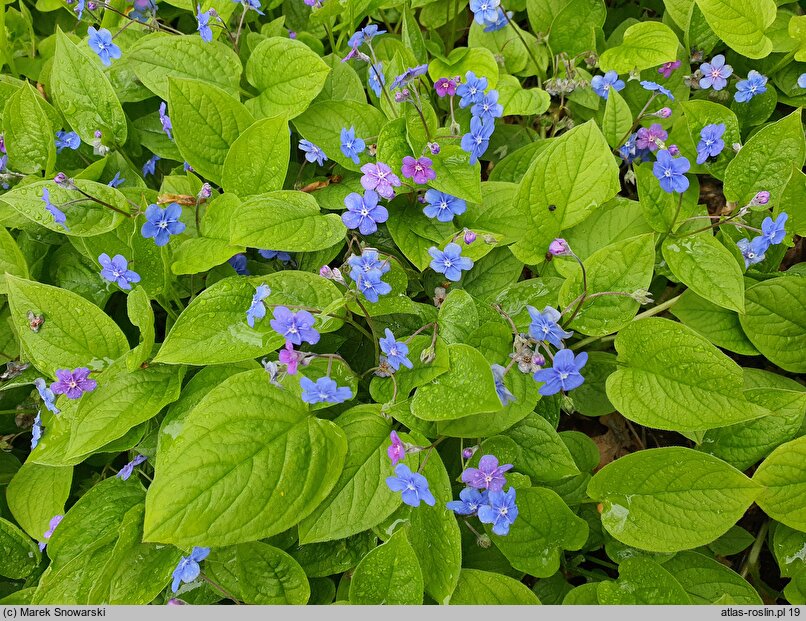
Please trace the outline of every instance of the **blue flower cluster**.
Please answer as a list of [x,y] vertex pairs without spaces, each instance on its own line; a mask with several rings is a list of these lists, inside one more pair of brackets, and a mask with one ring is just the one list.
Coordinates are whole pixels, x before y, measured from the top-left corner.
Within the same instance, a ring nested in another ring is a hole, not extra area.
[[463,82],[456,88],[456,93],[460,98],[460,108],[471,108],[472,117],[470,123],[470,131],[461,138],[461,148],[470,154],[470,164],[474,165],[486,151],[489,145],[489,141],[494,131],[494,119],[503,116],[503,107],[498,102],[498,91],[492,90],[486,94],[488,82],[486,77],[477,77],[472,71],[468,71]]
[[504,473],[513,468],[512,464],[499,465],[498,459],[493,455],[485,455],[480,458],[477,468],[467,468],[462,472],[461,479],[467,486],[459,495],[459,500],[447,502],[447,507],[459,515],[466,516],[476,515],[483,524],[491,524],[492,533],[503,537],[508,534],[511,526],[518,516],[518,508],[516,504],[516,490],[511,486],[506,492],[502,491],[506,481]]

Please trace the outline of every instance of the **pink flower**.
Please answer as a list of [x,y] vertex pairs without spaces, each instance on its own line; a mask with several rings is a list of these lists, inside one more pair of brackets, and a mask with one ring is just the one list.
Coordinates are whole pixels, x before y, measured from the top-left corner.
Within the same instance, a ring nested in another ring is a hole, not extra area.
[[281,350],[279,354],[279,361],[287,365],[287,371],[289,375],[293,375],[297,373],[299,363],[302,357],[302,354],[294,350],[292,341],[286,341],[285,345],[285,349]]
[[675,70],[680,67],[682,61],[676,60],[674,61],[666,62],[658,69],[658,73],[662,74],[667,80]]
[[456,91],[457,85],[455,81],[451,79],[443,77],[437,80],[434,85],[434,89],[439,97],[451,96],[455,95]]
[[408,178],[412,178],[415,183],[420,184],[424,184],[436,177],[436,173],[432,168],[432,160],[426,157],[421,157],[415,160],[412,156],[404,156],[402,163],[402,175]]
[[389,166],[382,162],[364,164],[360,169],[364,174],[360,181],[365,190],[373,190],[383,198],[390,199],[394,197],[394,187],[399,187],[401,183],[398,177],[394,174]]
[[393,431],[390,432],[391,445],[387,449],[387,453],[391,461],[393,466],[396,466],[399,461],[405,457],[405,448],[397,433]]
[[565,239],[557,238],[552,241],[549,247],[549,253],[554,256],[558,256],[569,255],[571,251],[569,246]]
[[654,152],[658,150],[659,146],[657,143],[658,141],[662,142],[668,138],[668,133],[664,130],[660,124],[655,123],[648,128],[640,128],[637,133],[636,146],[640,149],[649,149]]

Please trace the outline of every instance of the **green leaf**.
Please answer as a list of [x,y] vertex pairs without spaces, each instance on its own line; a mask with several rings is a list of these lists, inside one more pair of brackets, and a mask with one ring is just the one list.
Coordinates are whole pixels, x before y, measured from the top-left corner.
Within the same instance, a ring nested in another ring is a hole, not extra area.
[[262,605],[303,605],[308,603],[311,591],[307,576],[298,562],[282,550],[262,542],[256,541],[215,550],[206,561],[205,570],[216,583],[220,585],[239,600],[247,604]]
[[329,576],[344,572],[356,566],[363,557],[376,547],[377,537],[372,531],[367,531],[343,540],[296,546],[291,551],[292,555],[302,566],[309,578]]
[[777,6],[774,0],[759,0],[749,3],[744,0],[696,0],[707,22],[719,38],[738,53],[752,59],[765,58],[773,49],[772,41],[765,35],[765,31],[770,27],[775,19]]
[[764,487],[756,502],[768,516],[798,531],[806,532],[806,507],[802,501],[806,490],[806,436],[791,441],[778,447],[763,461],[754,474],[753,481]]
[[613,70],[620,74],[628,73],[635,69],[639,71],[657,66],[677,57],[677,52],[679,44],[678,39],[670,27],[662,23],[654,21],[638,22],[627,28],[623,34],[623,39],[620,45],[608,49],[600,56],[599,65],[603,72]]
[[472,71],[479,77],[486,77],[488,81],[488,88],[496,88],[499,76],[499,67],[492,52],[484,48],[477,48],[462,47],[453,49],[447,57],[434,57],[428,65],[428,75],[434,82],[441,77],[458,75],[464,77],[468,71]]
[[49,522],[56,515],[62,515],[69,495],[73,476],[73,469],[69,467],[53,467],[40,465],[32,462],[23,464],[9,483],[6,492],[6,499],[10,510],[16,521],[32,538],[42,539],[44,534],[49,528]]
[[184,79],[169,77],[168,82],[168,104],[175,142],[184,159],[202,176],[217,184],[221,183],[224,163],[230,148],[236,140],[254,121],[253,117],[241,103],[227,92],[216,86],[198,80]]
[[[30,361],[42,372],[51,377],[56,368],[73,368],[85,366],[98,370],[129,351],[127,340],[113,320],[100,309],[77,294],[56,287],[7,276],[9,305],[11,309],[11,320]],[[45,320],[37,332],[30,330],[28,311],[43,315]]]
[[514,440],[521,449],[520,458],[516,465],[517,471],[525,474],[535,481],[555,481],[580,473],[567,447],[553,426],[543,417],[533,411],[523,420],[503,434]]
[[[347,448],[344,433],[333,423],[311,417],[305,404],[295,396],[271,384],[263,368],[232,376],[211,390],[184,419],[181,436],[158,454],[155,478],[149,489],[146,503],[145,540],[186,546],[195,545],[221,546],[265,538],[288,529],[310,514],[328,495],[340,475]],[[224,455],[220,451],[221,446],[229,447]]]
[[489,524],[485,524],[485,529],[495,544],[507,558],[514,568],[537,577],[549,577],[559,569],[562,550],[579,550],[587,540],[589,528],[586,522],[575,515],[554,491],[543,488],[527,488],[517,490],[518,515],[507,536],[493,534]]
[[382,545],[376,548],[366,555],[355,569],[350,586],[349,594],[350,604],[379,605],[420,605],[423,601],[423,576],[417,556],[408,539],[405,528],[400,528]]
[[[257,322],[251,329],[246,322],[246,314],[256,287],[262,283],[268,284],[272,291],[265,304],[299,306],[323,309],[341,299],[342,295],[332,282],[312,273],[289,270],[250,279],[235,277],[224,279],[209,287],[193,300],[182,313],[168,334],[154,362],[169,364],[190,364],[194,365],[219,364],[254,359],[275,350],[282,345],[284,339],[272,329],[268,318]],[[331,332],[341,327],[342,321],[319,316],[315,328],[321,332]]]
[[56,47],[51,72],[50,90],[57,106],[73,129],[86,144],[93,144],[95,131],[99,130],[119,145],[123,145],[127,137],[127,122],[121,105],[108,79],[99,68],[96,62],[70,40],[60,29],[56,35]]
[[148,294],[140,286],[127,295],[127,312],[129,319],[140,331],[140,340],[138,345],[127,354],[126,366],[129,372],[133,372],[151,356],[155,341],[155,317]]
[[608,144],[613,148],[619,148],[623,143],[625,136],[629,137],[629,133],[632,127],[633,121],[633,114],[629,106],[621,95],[613,88],[609,86],[609,94],[606,103],[602,120],[602,131]]
[[339,215],[333,214],[322,215],[316,199],[309,193],[291,190],[281,190],[255,196],[244,202],[231,218],[230,240],[234,245],[293,252],[307,252],[329,248],[345,236],[346,228]]
[[510,577],[494,572],[463,568],[460,574],[459,581],[450,599],[450,605],[536,605],[540,603],[536,595],[524,584]]
[[715,604],[726,595],[731,598],[732,604],[743,605],[761,605],[762,601],[755,589],[743,578],[720,562],[714,559],[694,551],[678,552],[674,557],[663,563],[663,568],[672,574],[689,595],[693,604]]
[[353,67],[348,63],[343,63],[339,54],[329,54],[321,59],[329,66],[330,70],[322,89],[316,97],[313,102],[336,100],[351,100],[366,103],[366,95],[362,81]]
[[603,527],[616,539],[628,545],[655,552],[675,552],[707,544],[728,531],[745,512],[762,491],[759,485],[728,464],[714,457],[684,447],[667,447],[640,451],[623,457],[607,465],[594,475],[588,486],[587,495],[603,504],[601,515]]
[[20,278],[27,279],[29,275],[27,262],[18,245],[7,229],[0,227],[0,294],[6,294],[7,290],[5,279],[5,274],[8,273]]
[[599,603],[603,605],[679,605],[690,604],[691,600],[683,587],[672,573],[652,559],[644,556],[639,556],[632,558],[627,558],[619,566],[619,579],[615,581],[607,581],[599,582],[597,589]]
[[54,133],[47,116],[42,108],[41,98],[30,84],[28,82],[6,101],[3,114],[4,139],[8,155],[8,166],[13,170],[28,174],[44,171],[49,174],[53,167],[56,159]]
[[686,290],[678,301],[670,308],[670,312],[685,325],[691,328],[719,347],[744,355],[759,355],[758,351],[753,345],[742,330],[738,314],[712,303],[696,294],[691,290]]
[[0,517],[0,547],[3,551],[0,561],[0,576],[16,580],[24,579],[32,573],[39,563],[40,555],[37,545],[12,523]]
[[500,95],[499,103],[504,107],[504,116],[517,115],[526,115],[524,116],[543,114],[548,108],[550,104],[550,96],[546,91],[536,88],[524,89],[516,77],[504,74],[500,78],[498,88]]
[[246,76],[249,83],[260,91],[260,96],[247,102],[247,107],[257,118],[280,116],[293,118],[303,113],[322,89],[330,71],[330,67],[304,43],[284,37],[271,37],[262,41],[253,49],[246,66]]
[[554,55],[564,52],[570,57],[574,56],[588,50],[596,49],[596,34],[604,24],[606,15],[605,4],[600,0],[571,0],[554,16],[548,38],[549,47]]
[[237,138],[230,148],[223,165],[222,182],[225,191],[234,193],[242,198],[253,195],[282,189],[288,166],[290,151],[289,133],[287,120],[282,116],[258,120]]
[[236,254],[242,253],[247,249],[243,246],[234,246],[224,240],[201,237],[184,240],[180,246],[173,251],[171,269],[173,274],[180,275],[201,273],[223,264]]
[[615,343],[620,367],[606,380],[607,395],[617,410],[630,420],[646,426],[683,432],[698,431],[721,427],[767,415],[769,411],[748,401],[742,393],[744,387],[741,368],[732,360],[691,329],[672,321],[653,317],[631,323],[618,334]]
[[709,232],[679,238],[667,237],[662,244],[662,254],[672,274],[697,294],[721,307],[741,313],[744,313],[744,281],[742,271],[733,254]]
[[470,202],[481,202],[480,164],[469,165],[469,154],[456,145],[447,144],[442,146],[439,154],[430,157],[433,163],[433,168],[436,173],[436,178],[428,182],[428,186],[443,192]]
[[385,450],[389,444],[390,422],[381,416],[380,407],[376,405],[362,405],[344,412],[335,422],[343,431],[347,440],[347,453],[342,474],[330,494],[298,527],[300,543],[304,544],[345,538],[376,526],[392,514],[400,504],[400,497],[389,493],[385,480],[389,473],[389,459]]
[[589,121],[552,140],[550,145],[541,151],[522,179],[517,198],[519,207],[527,216],[525,225],[528,229],[523,238],[511,247],[516,257],[526,263],[539,263],[543,261],[550,242],[564,230],[584,220],[594,209],[614,196],[619,189],[618,168],[602,133],[594,122]]
[[780,569],[781,577],[791,577],[798,573],[806,568],[806,532],[798,531],[782,524],[778,524],[774,526],[773,541],[771,548]]
[[155,33],[138,39],[134,45],[125,51],[124,60],[133,70],[139,81],[160,99],[167,100],[169,89],[169,78],[179,78],[196,80],[222,89],[229,92],[238,90],[242,68],[239,58],[230,47],[218,41],[205,42],[199,36],[181,37]]
[[806,372],[806,278],[795,276],[784,276],[755,284],[746,290],[746,313],[739,315],[739,320],[744,331],[754,346],[769,360],[784,369],[796,373]]

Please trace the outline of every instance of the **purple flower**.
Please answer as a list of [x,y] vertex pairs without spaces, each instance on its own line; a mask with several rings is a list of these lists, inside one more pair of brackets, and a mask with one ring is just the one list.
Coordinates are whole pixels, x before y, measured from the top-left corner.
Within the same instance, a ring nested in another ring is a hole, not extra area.
[[554,256],[566,256],[571,254],[571,250],[566,240],[562,238],[556,238],[550,243],[549,248],[549,253]]
[[315,145],[311,142],[303,139],[299,141],[299,149],[305,152],[305,158],[308,162],[312,163],[316,162],[319,166],[323,166],[324,162],[328,160],[328,158],[322,150],[322,149]]
[[142,171],[144,177],[155,174],[156,166],[156,162],[161,159],[158,155],[154,155],[143,164]]
[[745,238],[738,241],[737,244],[744,259],[746,268],[747,268],[764,260],[766,251],[769,245],[763,237],[757,236],[751,241]]
[[197,29],[203,41],[210,43],[213,37],[212,31],[209,23],[213,9],[203,12],[201,10],[201,6],[197,4],[197,11],[196,15],[197,23]]
[[141,279],[140,275],[133,271],[128,269],[128,262],[123,256],[118,254],[111,259],[107,253],[103,253],[97,258],[102,268],[100,274],[103,279],[110,282],[115,283],[123,290],[131,290],[131,283],[139,283]]
[[497,458],[493,455],[483,455],[480,460],[478,468],[468,468],[464,470],[461,476],[461,480],[469,486],[474,488],[486,490],[492,492],[501,490],[506,482],[504,474],[514,466],[511,464],[505,464],[500,466]]
[[762,233],[761,237],[770,245],[774,245],[782,243],[786,235],[785,226],[788,216],[785,212],[781,212],[774,221],[771,217],[766,217],[761,225]]
[[721,153],[725,146],[722,137],[726,128],[722,122],[718,124],[711,124],[704,126],[700,132],[700,140],[696,147],[697,153],[696,164],[702,164],[710,157],[716,157]]
[[655,123],[648,128],[642,127],[638,129],[636,139],[636,147],[639,149],[648,149],[653,152],[658,150],[659,147],[658,142],[663,142],[668,138],[668,134],[661,125]]
[[619,148],[619,152],[628,164],[635,161],[646,161],[649,159],[650,151],[645,149],[638,149],[637,144],[637,132],[631,135],[627,140],[626,143]]
[[424,156],[417,159],[410,156],[404,156],[402,163],[402,175],[407,178],[411,178],[416,184],[424,184],[436,177],[436,173],[432,167],[432,160]]
[[383,73],[383,66],[382,61],[369,66],[367,80],[369,88],[375,93],[376,97],[381,97],[382,87],[385,83],[385,77]]
[[237,275],[245,276],[250,274],[247,265],[247,259],[246,254],[240,253],[231,257],[227,262],[235,271]]
[[668,107],[664,107],[654,113],[654,116],[665,119],[670,117],[672,114],[672,110]]
[[180,221],[182,210],[180,205],[176,203],[171,203],[165,208],[161,208],[156,204],[150,204],[147,208],[145,214],[146,220],[141,229],[141,233],[144,238],[153,238],[157,246],[165,246],[169,241],[171,236],[181,234],[186,228],[185,224]]
[[99,30],[89,26],[88,31],[88,45],[100,58],[104,65],[111,66],[111,59],[119,59],[121,56],[121,50],[112,40],[112,36],[109,30],[103,28]]
[[465,77],[465,81],[457,86],[456,94],[461,98],[459,104],[461,108],[466,108],[481,101],[484,97],[484,93],[488,85],[487,77],[477,77],[472,71],[468,71]]
[[562,391],[569,391],[583,384],[584,379],[580,372],[587,362],[588,354],[583,352],[575,356],[570,349],[561,349],[554,355],[553,367],[536,371],[533,376],[536,381],[545,382],[539,389],[539,393],[544,396],[549,396]]
[[736,84],[737,90],[734,96],[735,101],[743,103],[749,101],[757,95],[766,92],[767,77],[754,70],[749,70],[747,79],[741,80]]
[[344,200],[348,210],[342,214],[342,220],[346,227],[359,230],[362,235],[368,235],[376,232],[378,223],[386,222],[388,218],[388,212],[386,208],[378,204],[379,198],[378,194],[372,190],[366,190],[364,197],[357,193],[350,193]]
[[469,229],[465,229],[464,236],[464,241],[467,246],[475,242],[477,236],[475,232]]
[[406,453],[405,448],[396,431],[392,430],[390,434],[391,445],[387,449],[387,454],[392,463],[393,466],[396,466],[398,462],[404,458]]
[[599,75],[595,76],[591,79],[591,86],[595,93],[605,100],[607,100],[609,96],[609,87],[612,86],[616,92],[625,89],[625,82],[619,78],[617,72],[611,69],[602,76]]
[[571,337],[574,333],[565,331],[559,326],[558,322],[561,316],[560,312],[550,306],[546,306],[542,313],[538,311],[532,306],[527,306],[528,313],[530,314],[532,321],[529,327],[530,336],[536,340],[548,342],[556,347],[561,349],[563,346],[562,340]]
[[486,151],[489,145],[489,140],[494,130],[494,124],[491,119],[485,122],[480,118],[475,116],[471,118],[470,127],[470,132],[462,136],[460,145],[462,149],[470,154],[470,164],[474,165],[478,160]]
[[381,260],[377,251],[373,249],[365,249],[360,256],[353,255],[347,260],[351,268],[350,276],[354,281],[358,281],[359,277],[372,271],[377,271],[381,274],[387,273],[391,268],[388,260]]
[[358,278],[353,280],[356,281],[357,288],[371,303],[376,303],[381,295],[385,295],[391,292],[392,288],[389,284],[381,280],[382,272],[378,270],[370,270],[372,271],[358,274]]
[[493,524],[492,530],[496,535],[503,536],[508,535],[510,527],[514,522],[518,515],[518,509],[515,502],[516,496],[515,488],[510,487],[506,493],[502,491],[492,492],[488,494],[487,504],[481,506],[478,511],[478,516],[481,522],[487,524]]
[[670,193],[675,192],[684,192],[689,186],[689,182],[684,173],[690,169],[690,163],[685,157],[673,158],[668,150],[660,150],[657,155],[657,160],[653,166],[653,173],[659,181],[661,188],[665,191]]
[[147,457],[141,454],[137,456],[136,455],[135,459],[123,466],[116,476],[122,480],[127,481],[133,473],[135,467],[141,464],[147,460]]
[[55,404],[55,394],[48,388],[44,379],[42,378],[35,378],[34,384],[41,398],[47,409],[55,415],[60,414],[60,409]]
[[406,69],[403,74],[397,76],[390,86],[391,91],[395,89],[412,82],[417,78],[423,75],[427,72],[428,66],[426,63],[415,67]]
[[654,92],[658,92],[664,95],[672,101],[675,99],[673,93],[668,89],[659,84],[652,81],[645,81],[640,82],[641,86],[646,90]]
[[663,75],[664,78],[668,79],[675,70],[681,66],[681,61],[677,60],[664,63],[658,70],[659,74]]
[[457,244],[452,242],[446,245],[445,250],[441,251],[437,248],[432,246],[427,250],[432,259],[430,266],[435,272],[444,274],[447,279],[454,282],[460,280],[462,275],[461,272],[470,270],[475,263],[469,258],[461,256],[461,247]]
[[507,387],[504,382],[506,370],[503,366],[494,363],[491,367],[494,378],[496,391],[503,406],[505,406],[512,402],[516,401],[516,398]]
[[43,540],[46,540],[39,543],[39,548],[40,552],[44,550],[47,544],[46,541],[52,537],[53,533],[63,519],[64,515],[54,515],[49,522],[49,527],[47,531],[43,534]]
[[727,84],[727,78],[732,75],[733,69],[730,65],[726,65],[724,55],[719,54],[710,61],[700,65],[699,69],[703,76],[699,81],[700,88],[707,89],[712,87],[716,91],[722,90]]
[[410,369],[414,367],[408,357],[409,349],[405,342],[397,341],[389,328],[385,328],[385,338],[379,339],[380,348],[386,356],[386,361],[396,372],[400,367],[402,365]]
[[499,92],[495,90],[491,90],[485,94],[479,102],[474,104],[471,108],[471,113],[475,116],[479,117],[486,122],[491,122],[496,118],[503,116],[503,106],[498,103]]
[[316,344],[320,338],[319,332],[313,328],[315,322],[315,318],[310,312],[303,310],[294,313],[284,306],[276,306],[273,311],[273,318],[270,322],[271,327],[279,334],[289,341],[298,346],[304,341],[312,344]]
[[89,379],[90,370],[85,367],[80,367],[71,371],[67,369],[57,369],[56,372],[57,381],[51,384],[51,390],[56,394],[63,394],[68,398],[74,400],[79,399],[84,393],[93,391],[97,387],[97,383],[94,379]]
[[464,200],[450,195],[434,189],[429,189],[425,194],[425,198],[427,204],[423,211],[426,216],[430,218],[435,218],[440,222],[451,222],[455,216],[463,214],[466,210],[466,204]]
[[413,507],[418,507],[421,501],[430,506],[434,506],[436,502],[434,497],[430,491],[427,479],[423,475],[411,471],[409,467],[404,464],[399,464],[394,468],[395,476],[387,477],[386,482],[390,490],[394,492],[402,492],[402,501],[406,504]]
[[478,511],[481,505],[486,504],[488,493],[471,487],[467,487],[460,492],[460,500],[454,500],[446,503],[446,507],[459,515],[475,515]]
[[31,450],[35,449],[39,442],[42,436],[44,428],[41,423],[41,416],[39,411],[34,420],[31,431],[32,435],[31,442]]
[[360,170],[364,173],[360,181],[365,190],[373,190],[383,198],[390,199],[394,197],[394,187],[399,187],[401,183],[400,179],[394,174],[389,166],[382,162],[364,164]]
[[352,390],[348,387],[339,387],[335,381],[328,377],[319,378],[315,383],[307,377],[302,376],[300,379],[300,385],[302,388],[302,400],[306,403],[312,404],[321,403],[340,403],[352,398]]
[[73,132],[57,131],[56,133],[55,144],[57,153],[61,153],[63,149],[68,148],[72,150],[75,150],[79,148],[81,144],[81,140],[77,133]]
[[249,307],[246,312],[247,322],[250,327],[254,327],[255,321],[257,319],[263,319],[266,314],[266,308],[263,301],[271,294],[271,290],[267,284],[263,283],[261,285],[257,286]]
[[262,257],[266,259],[271,259],[275,258],[279,260],[284,263],[291,261],[291,256],[288,252],[269,250],[258,250],[258,254]]
[[769,202],[770,197],[770,193],[767,191],[760,191],[751,200],[750,206],[754,206],[765,205]]
[[126,179],[120,177],[120,172],[116,172],[112,180],[109,181],[107,185],[112,188],[116,188],[126,181]]
[[191,553],[188,557],[182,556],[177,566],[173,572],[172,591],[177,592],[181,583],[189,583],[194,581],[200,574],[200,568],[199,563],[205,559],[211,553],[209,548],[194,546]]
[[455,95],[457,90],[457,84],[455,80],[444,77],[437,80],[434,85],[434,90],[440,98]]
[[363,152],[365,149],[365,144],[364,140],[355,136],[355,128],[351,127],[350,129],[342,128],[340,136],[341,140],[340,148],[345,157],[351,158],[355,164],[359,164],[360,159],[358,154]]
[[286,340],[284,348],[279,353],[279,361],[286,365],[286,370],[289,375],[296,375],[300,361],[305,365],[305,354],[294,350],[292,342]]
[[165,102],[161,102],[159,109],[159,117],[163,130],[167,135],[169,139],[173,140],[171,131],[173,126],[169,117],[166,113],[167,104]]
[[56,206],[50,202],[49,192],[48,188],[43,188],[42,193],[42,199],[48,212],[53,216],[54,223],[62,226],[65,230],[69,230],[66,226],[66,215]]

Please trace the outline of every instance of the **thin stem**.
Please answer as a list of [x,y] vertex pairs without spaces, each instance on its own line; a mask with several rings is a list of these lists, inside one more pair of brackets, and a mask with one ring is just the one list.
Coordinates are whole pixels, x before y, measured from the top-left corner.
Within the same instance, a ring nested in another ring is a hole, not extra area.
[[517,336],[519,333],[515,324],[510,315],[503,310],[499,304],[494,304],[493,307],[498,313],[504,317],[509,324],[511,328],[514,335]]
[[380,351],[376,331],[374,325],[366,308],[360,299],[358,295],[356,295],[355,300],[362,312],[372,333],[372,339],[375,352],[375,360],[377,364],[380,359]]
[[[643,116],[655,98],[656,98],[657,94],[653,92],[648,101],[644,107],[634,121],[629,130],[617,143],[619,146],[624,144],[629,136],[634,132]],[[614,151],[618,151],[615,148]]]
[[635,316],[634,321],[653,316],[665,311],[676,303],[683,296],[681,294],[670,299],[654,307]]
[[370,51],[372,62],[370,66],[370,70],[375,72],[376,78],[381,87],[382,92],[393,114],[398,118],[397,109],[394,104],[391,96],[387,88],[383,77],[376,68],[378,62],[377,57],[372,46],[371,42],[366,42]]
[[107,202],[92,196],[82,190],[76,186],[75,189],[87,198],[118,213],[123,215],[127,217],[134,217],[136,214],[129,212],[127,212]]
[[[519,29],[512,21],[505,11],[503,11],[504,15],[506,19],[509,24],[513,29],[525,48],[536,68],[539,72],[539,64],[537,60],[526,42]],[[541,80],[539,75],[537,75],[538,84],[538,88],[542,88]]]
[[234,602],[237,605],[243,604],[239,600],[225,589],[215,582],[209,578],[204,574],[200,574],[201,578],[215,589],[221,593],[227,598]]
[[769,528],[769,521],[765,521],[761,527],[754,543],[749,553],[740,573],[742,578],[746,578],[751,569],[757,565],[762,548]]
[[246,3],[242,3],[243,9],[239,22],[238,27],[235,35],[234,42],[235,49],[236,53],[239,53],[239,40],[242,30],[247,10]]

